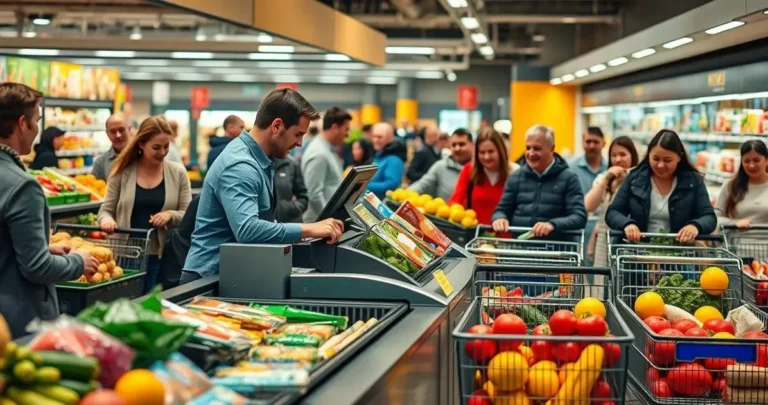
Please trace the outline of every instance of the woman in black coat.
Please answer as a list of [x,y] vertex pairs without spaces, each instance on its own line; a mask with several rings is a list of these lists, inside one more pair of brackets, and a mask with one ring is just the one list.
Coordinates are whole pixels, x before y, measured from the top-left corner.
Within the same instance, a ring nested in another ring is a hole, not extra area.
[[657,233],[676,233],[678,243],[692,243],[698,235],[710,234],[716,230],[717,220],[703,178],[690,162],[684,147],[677,134],[669,130],[661,130],[650,142],[646,156],[639,166],[630,173],[619,189],[606,214],[606,223],[611,229],[624,231],[627,240],[636,242],[640,240],[642,232]]
[[35,157],[30,167],[32,170],[40,170],[46,167],[51,167],[58,168],[58,159],[56,154],[56,150],[60,149],[63,143],[63,136],[66,132],[56,127],[49,127],[42,131],[40,138],[40,142],[34,147]]

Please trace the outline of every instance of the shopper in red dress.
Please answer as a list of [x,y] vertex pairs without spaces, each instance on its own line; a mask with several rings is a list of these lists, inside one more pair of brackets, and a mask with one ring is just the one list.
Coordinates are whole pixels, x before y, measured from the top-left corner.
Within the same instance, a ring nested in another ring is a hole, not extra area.
[[479,224],[490,225],[493,212],[501,198],[507,178],[511,173],[519,167],[516,163],[508,163],[508,154],[503,139],[499,133],[488,127],[479,134],[475,143],[475,151],[473,161],[465,165],[459,175],[453,195],[449,200],[449,204],[459,204],[468,209],[472,209],[476,212]]

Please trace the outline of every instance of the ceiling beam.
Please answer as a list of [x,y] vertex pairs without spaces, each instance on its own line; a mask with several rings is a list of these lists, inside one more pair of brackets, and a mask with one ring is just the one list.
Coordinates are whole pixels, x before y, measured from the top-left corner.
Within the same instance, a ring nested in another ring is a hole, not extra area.
[[[484,22],[488,24],[616,24],[620,23],[620,17],[612,15],[591,15],[587,16],[571,15],[532,15],[517,14],[513,15],[483,15]],[[352,17],[370,26],[381,28],[415,28],[430,29],[456,27],[460,24],[452,17],[448,15],[437,15],[426,17],[416,20],[407,19],[400,15],[380,15],[358,14]]]

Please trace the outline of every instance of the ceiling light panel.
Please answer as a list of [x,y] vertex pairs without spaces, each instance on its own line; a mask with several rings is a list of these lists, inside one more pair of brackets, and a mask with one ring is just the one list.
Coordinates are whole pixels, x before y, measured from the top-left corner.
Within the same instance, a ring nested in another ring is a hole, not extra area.
[[50,24],[51,23],[50,19],[42,17],[37,17],[39,18],[35,18],[32,20],[33,24],[42,26],[46,26]]
[[425,79],[442,79],[444,76],[443,72],[439,71],[419,71],[421,72],[416,72],[415,76],[416,78]]
[[586,69],[582,69],[575,72],[575,76],[579,78],[585,77],[585,76],[589,75],[589,71]]
[[623,65],[629,61],[626,57],[618,57],[620,58],[616,58],[608,62],[608,65],[612,67]]
[[745,23],[741,21],[733,21],[705,30],[705,33],[712,35],[718,34],[722,32],[726,31],[745,25]]
[[173,75],[173,79],[177,80],[186,81],[210,81],[212,77],[210,74],[190,73],[181,73]]
[[435,53],[435,49],[432,47],[405,47],[395,46],[389,47],[389,46],[385,48],[386,54],[416,55],[432,55]]
[[227,75],[222,78],[223,81],[228,82],[253,82],[258,81],[258,77],[257,76],[249,75]]
[[640,51],[634,52],[631,56],[636,59],[640,59],[645,57],[650,56],[656,53],[656,50],[652,48],[648,48]]
[[448,5],[453,8],[464,8],[468,7],[468,5],[467,0],[447,0]]
[[193,66],[202,67],[229,67],[233,65],[233,62],[229,61],[193,61],[192,64]]
[[574,80],[575,78],[576,77],[572,74],[567,74],[561,77],[562,82],[569,82]]
[[484,55],[485,56],[490,56],[494,54],[494,51],[492,47],[487,45],[482,47],[479,50],[480,54]]
[[597,64],[589,68],[589,70],[593,73],[597,73],[607,69],[606,65],[604,64]]
[[664,44],[662,46],[667,49],[673,49],[687,44],[693,42],[693,39],[688,37],[684,37]]
[[212,52],[171,52],[171,58],[178,59],[213,59],[214,56]]
[[282,45],[259,45],[259,52],[270,53],[293,53],[295,50],[294,46]]
[[166,66],[170,65],[170,61],[161,59],[133,59],[125,61],[125,65],[138,66]]
[[397,83],[397,79],[396,78],[384,77],[370,77],[365,80],[366,83],[370,84],[389,85],[393,85]]
[[335,84],[344,84],[348,83],[349,79],[347,77],[341,76],[321,76],[317,79],[320,83]]
[[330,61],[348,61],[352,60],[347,56],[342,54],[326,54],[324,57],[325,60]]
[[115,58],[132,58],[136,56],[136,51],[128,51],[106,50],[99,50],[94,53],[96,57]]
[[460,20],[461,24],[468,30],[472,30],[476,29],[480,27],[479,21],[474,17],[462,17]]
[[562,79],[558,78],[554,78],[550,80],[550,84],[554,85],[558,85],[562,83]]
[[477,33],[472,33],[471,36],[472,41],[477,44],[484,44],[488,42],[488,38],[487,37],[484,33],[479,32]]
[[250,60],[289,60],[293,59],[293,55],[286,53],[249,53],[247,57]]
[[273,76],[272,78],[275,82],[282,83],[298,83],[302,80],[297,76],[290,75],[286,76],[280,75],[278,76]]
[[39,49],[32,48],[28,49],[19,49],[18,52],[19,55],[38,56],[57,56],[60,54],[60,50],[50,49]]

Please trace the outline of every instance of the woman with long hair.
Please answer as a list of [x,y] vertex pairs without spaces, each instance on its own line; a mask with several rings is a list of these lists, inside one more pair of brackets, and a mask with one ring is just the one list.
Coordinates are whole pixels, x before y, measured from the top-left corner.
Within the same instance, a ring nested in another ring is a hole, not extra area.
[[490,225],[493,212],[501,198],[508,176],[520,166],[508,162],[508,153],[501,135],[491,128],[487,128],[478,135],[475,144],[474,159],[463,167],[457,180],[455,190],[448,203],[452,204],[457,203],[468,209],[473,209],[476,213],[479,224]]
[[722,186],[716,203],[715,210],[719,225],[733,225],[742,229],[748,229],[754,224],[768,224],[768,211],[765,204],[768,199],[768,149],[762,140],[750,140],[741,145],[741,162],[738,172],[735,177]]
[[148,252],[146,291],[155,286],[162,250],[165,244],[168,229],[179,224],[191,199],[191,191],[189,179],[183,166],[166,160],[171,140],[171,128],[162,116],[146,118],[138,128],[138,133],[134,136],[113,163],[106,195],[98,214],[98,221],[102,230],[110,233],[119,228],[145,229],[154,228]]
[[606,214],[606,223],[611,229],[622,230],[629,241],[636,242],[640,240],[642,232],[661,233],[677,233],[676,240],[681,243],[692,243],[698,235],[710,234],[716,229],[717,221],[703,178],[690,162],[683,144],[677,134],[670,130],[661,130],[654,137],[648,146],[648,152],[640,165],[627,176],[615,196]]
[[34,148],[35,156],[31,165],[30,168],[34,170],[41,170],[46,167],[58,168],[58,158],[55,152],[63,146],[65,132],[57,127],[51,126],[42,131],[39,143]]
[[608,228],[605,221],[605,213],[618,189],[631,169],[638,165],[639,157],[632,140],[626,136],[620,136],[612,141],[608,149],[609,160],[608,169],[596,178],[591,189],[585,196],[585,207],[588,213],[598,211],[602,212],[600,219],[591,236],[588,252],[594,259],[594,265],[600,267],[608,266],[607,243],[607,237],[606,232]]

